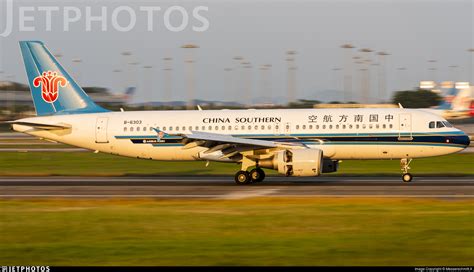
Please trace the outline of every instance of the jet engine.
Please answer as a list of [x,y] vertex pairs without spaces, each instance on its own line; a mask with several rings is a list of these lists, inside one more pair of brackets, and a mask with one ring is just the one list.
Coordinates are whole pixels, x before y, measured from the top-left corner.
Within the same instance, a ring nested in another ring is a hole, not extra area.
[[278,152],[270,159],[260,161],[259,164],[260,167],[275,169],[281,174],[288,176],[318,176],[322,173],[323,169],[323,154],[322,150],[318,149],[305,149],[303,150],[298,149],[294,150],[283,150]]

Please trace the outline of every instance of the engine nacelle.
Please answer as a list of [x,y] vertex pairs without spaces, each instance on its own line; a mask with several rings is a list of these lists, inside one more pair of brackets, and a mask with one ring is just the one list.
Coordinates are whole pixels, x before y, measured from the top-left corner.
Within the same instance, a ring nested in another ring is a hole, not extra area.
[[303,150],[298,149],[294,150],[283,150],[276,153],[273,159],[265,161],[260,161],[260,167],[271,168],[276,169],[281,174],[288,176],[318,176],[322,173],[323,169],[323,154],[322,150],[316,149],[305,149]]

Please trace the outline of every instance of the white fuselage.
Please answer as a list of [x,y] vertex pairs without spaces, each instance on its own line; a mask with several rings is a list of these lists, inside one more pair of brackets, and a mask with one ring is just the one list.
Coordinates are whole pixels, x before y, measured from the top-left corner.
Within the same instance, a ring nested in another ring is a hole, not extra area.
[[165,141],[157,139],[156,128],[171,135],[191,134],[194,130],[254,139],[301,143],[310,148],[322,149],[325,158],[337,159],[393,159],[438,156],[457,152],[465,148],[466,144],[465,134],[461,131],[451,127],[429,128],[429,122],[446,121],[437,115],[419,110],[396,109],[276,109],[271,110],[153,111],[125,112],[113,112],[51,116],[28,118],[21,121],[69,125],[71,129],[57,130],[41,130],[23,125],[13,125],[14,130],[66,144],[123,156],[157,160],[209,160],[230,161],[226,159],[220,159],[220,154],[206,153],[207,147],[199,146],[184,149],[179,136]]

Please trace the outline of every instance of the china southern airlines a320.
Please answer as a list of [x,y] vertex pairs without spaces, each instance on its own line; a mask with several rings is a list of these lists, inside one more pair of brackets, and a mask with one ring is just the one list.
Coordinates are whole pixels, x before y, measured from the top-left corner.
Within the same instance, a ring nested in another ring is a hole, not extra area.
[[459,152],[468,146],[470,141],[465,133],[455,128],[440,116],[426,111],[400,108],[368,109],[302,109],[161,111],[112,112],[95,104],[58,62],[41,41],[22,41],[20,45],[37,116],[10,122],[14,130],[53,141],[111,154],[142,159],[185,161],[195,160],[225,162],[240,164],[240,170],[235,173],[235,181],[238,185],[264,181],[265,175],[264,169],[274,169],[284,176],[314,176],[337,171],[339,160],[367,160],[396,159],[401,161],[402,180],[409,183],[413,178],[409,172],[411,159],[444,155]]

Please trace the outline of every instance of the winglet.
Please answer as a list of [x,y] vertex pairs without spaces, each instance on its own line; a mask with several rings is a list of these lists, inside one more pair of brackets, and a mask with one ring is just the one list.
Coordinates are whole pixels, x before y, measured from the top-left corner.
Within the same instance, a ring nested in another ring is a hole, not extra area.
[[402,103],[398,103],[399,108],[405,108],[400,104]]
[[165,132],[160,130],[156,128],[151,128],[157,133],[157,137],[158,141],[159,141],[165,137],[170,135],[166,133]]

